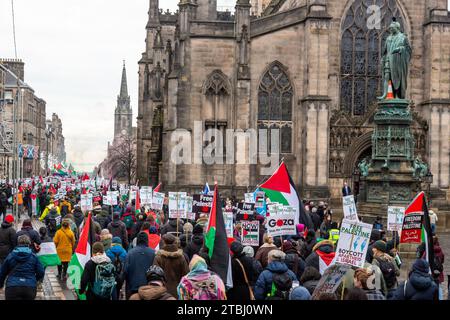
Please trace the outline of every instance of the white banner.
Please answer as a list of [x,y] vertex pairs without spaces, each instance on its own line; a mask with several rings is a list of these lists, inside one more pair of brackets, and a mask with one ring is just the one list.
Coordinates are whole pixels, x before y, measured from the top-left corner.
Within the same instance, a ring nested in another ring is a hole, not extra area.
[[141,204],[146,205],[150,205],[152,202],[152,188],[153,187],[143,186],[140,191],[140,196]]
[[157,210],[162,210],[164,202],[165,194],[163,193],[153,192],[152,203],[151,205],[152,209]]
[[254,196],[254,194],[252,193],[245,193],[245,203],[255,203]]
[[185,218],[186,216],[186,199],[187,193],[185,192],[169,192],[169,218],[172,219]]
[[118,191],[107,191],[107,196],[109,204],[110,205],[117,205],[118,203],[118,198],[119,194]]
[[79,197],[81,197],[80,205],[81,203],[81,210],[84,212],[91,210],[93,210],[93,195],[90,193],[86,194],[83,194]]
[[405,209],[404,207],[389,206],[388,209],[387,231],[394,231],[401,232],[401,231],[403,224]]
[[372,230],[372,225],[356,221],[344,219],[342,222],[340,230],[340,235],[336,252],[336,263],[346,264],[360,268],[364,266],[366,256],[369,245],[370,237]]
[[223,213],[225,228],[227,233],[227,237],[229,238],[233,238],[233,230],[234,232],[233,223],[233,213],[224,211]]
[[295,216],[295,211],[288,214],[284,213],[271,214],[267,219],[267,225],[266,223],[267,233],[273,237],[277,236],[290,235],[296,235]]
[[359,221],[357,214],[357,211],[355,202],[354,197],[353,195],[351,195],[343,197],[343,205],[344,219],[355,221]]

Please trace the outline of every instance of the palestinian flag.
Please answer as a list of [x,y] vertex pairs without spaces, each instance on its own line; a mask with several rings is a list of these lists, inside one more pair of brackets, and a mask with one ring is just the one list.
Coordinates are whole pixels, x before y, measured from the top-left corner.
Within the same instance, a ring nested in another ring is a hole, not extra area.
[[136,191],[135,208],[136,216],[138,213],[139,215],[141,211],[140,198],[139,189],[137,190]]
[[213,204],[211,210],[205,236],[205,246],[208,250],[210,261],[211,270],[218,274],[228,288],[232,288],[233,286],[231,270],[231,260],[229,250],[227,234],[223,215],[217,188],[217,184],[216,183],[214,190]]
[[81,276],[82,276],[85,264],[90,260],[91,256],[91,249],[94,242],[94,230],[92,222],[92,217],[90,212],[83,226],[78,244],[76,249],[69,264],[68,270],[67,272],[69,276],[67,283],[68,288],[74,288],[80,300],[86,300],[85,294],[81,295],[78,291],[80,286]]
[[154,188],[153,192],[160,192],[160,190],[162,183],[161,182]]
[[287,167],[283,161],[280,166],[270,178],[260,186],[261,190],[265,192],[266,196],[270,199],[271,202],[276,202],[286,206],[290,206],[296,209],[297,214],[295,218],[295,223],[296,225],[300,223],[305,225],[309,230],[314,228],[311,218],[306,213],[302,202],[299,197],[292,179],[288,172]]
[[56,247],[54,242],[44,242],[46,243],[41,243],[40,247],[40,251],[36,254],[39,260],[42,264],[44,268],[48,266],[56,266],[61,264],[61,262],[56,250]]
[[422,191],[416,196],[406,210],[401,233],[400,243],[425,243],[425,259],[429,262],[431,270],[435,270],[434,255],[434,251],[433,238],[431,226],[428,209],[424,192]]
[[37,215],[35,216],[39,215],[40,211],[39,197],[36,196],[38,195],[34,193],[30,195],[31,200],[32,204],[32,214]]

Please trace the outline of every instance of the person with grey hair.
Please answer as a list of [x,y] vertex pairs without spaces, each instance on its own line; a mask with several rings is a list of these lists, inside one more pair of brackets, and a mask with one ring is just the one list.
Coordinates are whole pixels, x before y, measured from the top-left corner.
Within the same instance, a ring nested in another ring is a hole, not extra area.
[[256,283],[255,288],[255,296],[256,300],[264,300],[271,294],[272,290],[273,277],[277,274],[282,275],[280,274],[286,275],[294,281],[298,281],[296,276],[287,266],[284,261],[286,254],[280,250],[271,250],[268,255],[268,264],[266,268],[260,275]]
[[1,268],[0,273],[0,289],[5,286],[5,300],[34,300],[37,292],[37,283],[43,280],[45,274],[44,267],[30,248],[31,240],[28,235],[23,234],[19,236],[17,240],[18,244],[16,248],[8,255]]

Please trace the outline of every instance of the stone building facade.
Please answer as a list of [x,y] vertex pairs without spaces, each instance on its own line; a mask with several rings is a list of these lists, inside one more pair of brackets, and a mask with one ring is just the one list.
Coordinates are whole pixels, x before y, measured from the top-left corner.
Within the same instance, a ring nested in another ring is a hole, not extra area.
[[195,121],[201,121],[203,129],[215,128],[221,131],[226,129],[275,128],[280,130],[281,153],[302,196],[309,199],[339,199],[344,180],[357,189],[357,164],[365,157],[371,155],[373,117],[376,107],[376,98],[380,93],[380,62],[383,43],[387,36],[387,27],[395,16],[410,40],[413,51],[407,96],[414,111],[413,131],[416,151],[430,166],[433,176],[432,189],[434,196],[445,202],[449,195],[450,173],[450,17],[446,0],[272,0],[260,16],[251,14],[255,11],[249,0],[237,0],[234,15],[226,17],[216,10],[216,0],[181,0],[176,14],[159,11],[159,0],[150,0],[150,7],[145,50],[139,63],[138,151],[138,180],[154,185],[160,180],[166,190],[196,191],[207,181],[217,180],[223,191],[241,196],[242,192],[255,187],[266,177],[260,174],[261,165],[247,164],[188,164],[176,165],[169,160],[175,144],[171,138],[174,131],[181,128],[193,133]]

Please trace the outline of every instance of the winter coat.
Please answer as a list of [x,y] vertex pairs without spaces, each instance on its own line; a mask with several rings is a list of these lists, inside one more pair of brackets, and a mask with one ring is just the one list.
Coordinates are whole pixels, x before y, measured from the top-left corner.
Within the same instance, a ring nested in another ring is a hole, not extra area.
[[190,261],[194,255],[198,253],[202,247],[204,243],[204,235],[202,234],[194,234],[184,250],[184,251],[187,255]]
[[320,280],[314,280],[310,279],[312,280],[308,280],[303,283],[302,286],[306,288],[309,292],[312,295],[316,288]]
[[41,244],[40,236],[39,233],[30,226],[28,227],[22,227],[22,229],[16,233],[18,239],[21,235],[29,235],[27,236],[31,239],[31,243],[30,247],[35,254],[36,252],[34,244],[39,245]]
[[322,220],[318,213],[310,213],[311,218],[313,223],[314,228],[314,232],[315,231],[319,229],[321,224],[321,220]]
[[165,274],[167,291],[173,296],[177,296],[177,287],[182,277],[186,275],[189,271],[188,263],[187,263],[182,250],[178,248],[174,243],[169,245],[165,245],[163,249],[159,250],[156,254],[154,261],[154,265],[161,267],[164,271]]
[[329,224],[327,221],[323,221],[320,227],[320,237],[324,239],[328,239],[329,235],[328,232],[331,228],[331,221]]
[[84,220],[84,215],[80,208],[75,208],[73,212],[73,214],[77,228],[79,228],[81,224]]
[[111,262],[109,258],[105,255],[99,255],[97,256],[93,256],[85,265],[81,279],[79,292],[82,294],[86,293],[86,298],[88,301],[93,300],[111,300],[109,299],[105,299],[98,296],[92,291],[95,280],[96,274],[96,268],[98,264],[106,263]]
[[[45,216],[44,221],[44,223],[47,228],[48,232],[48,235],[53,238],[55,235],[58,227],[58,223],[61,224],[61,217],[59,213],[52,211],[51,211]],[[50,226],[52,222],[55,218],[56,222],[56,229],[54,230],[51,229]],[[59,223],[58,221],[59,219]]]
[[[251,287],[257,281],[259,274],[255,271],[254,266],[253,259],[245,255],[245,253],[241,253],[234,256],[231,262],[232,267],[233,287],[227,292],[227,296],[228,300],[235,300],[250,301],[250,295],[249,286]],[[249,284],[246,283],[243,271],[241,265],[237,262],[240,261],[245,271]]]
[[169,293],[168,292],[166,287],[165,287],[153,284],[143,286],[139,288],[138,293],[133,294],[130,298],[129,300],[177,300]]
[[297,281],[297,277],[292,271],[288,269],[287,265],[283,262],[279,261],[274,261],[269,263],[267,267],[260,275],[256,283],[255,288],[255,292],[254,292],[256,300],[264,300],[271,291],[272,287],[273,278],[274,274],[282,274],[287,272],[290,277],[293,281]]
[[307,236],[304,242],[301,244],[300,249],[300,256],[304,259],[306,259],[312,252],[314,247],[317,243],[316,238],[314,237],[309,237]]
[[20,286],[36,288],[37,282],[43,280],[45,272],[43,266],[36,256],[29,247],[22,246],[18,246],[8,255],[1,267],[0,276],[0,289],[4,286],[6,279],[6,287],[15,287]]
[[[375,258],[375,256],[372,260],[372,265],[377,266],[375,267],[381,268],[380,262],[379,260],[387,261],[391,263],[394,267],[396,276],[399,277],[400,275],[400,270],[397,265],[397,264],[394,259],[394,258],[387,254],[383,254]],[[395,284],[390,287],[387,287],[387,291],[395,289],[397,286],[397,281]]]
[[[177,231],[177,221],[175,218],[162,226],[161,229],[161,236],[170,232],[171,233],[176,233]],[[183,231],[183,224],[180,220],[178,226],[178,232],[182,233]]]
[[155,251],[147,246],[139,245],[129,251],[125,261],[124,268],[124,280],[126,280],[126,291],[129,293],[133,293],[137,292],[140,287],[147,284],[146,273],[149,267],[153,264],[155,257]]
[[63,217],[71,212],[72,208],[72,206],[70,202],[66,201],[62,201],[60,205],[59,206],[61,214]]
[[75,237],[72,231],[68,228],[63,228],[63,227],[57,231],[54,238],[54,242],[56,247],[57,253],[62,263],[63,262],[70,262],[75,244]]
[[285,252],[286,254],[285,261],[284,261],[290,270],[294,272],[298,279],[300,279],[300,278],[303,273],[305,269],[305,261],[300,257],[295,249],[293,249]]
[[6,208],[9,204],[8,199],[6,195],[1,194],[0,197],[0,208]]
[[270,251],[278,249],[277,248],[274,244],[270,244],[266,243],[259,248],[255,255],[255,259],[258,260],[261,264],[263,268],[266,268],[268,264],[268,255]]
[[410,273],[409,279],[398,286],[393,296],[393,300],[438,300],[438,287],[436,283],[429,274],[419,271],[415,270]]
[[115,244],[113,243],[111,247],[106,251],[106,255],[110,258],[111,262],[114,264],[116,257],[120,257],[119,258],[123,265],[124,264],[126,259],[127,253],[125,249],[119,244]]
[[110,215],[107,211],[102,210],[100,213],[95,216],[95,220],[99,223],[102,230],[107,228],[107,227],[111,221]]
[[13,250],[16,247],[17,243],[17,238],[15,228],[14,230],[13,224],[5,222],[4,221],[1,225],[0,230],[0,266],[6,258]]
[[122,242],[124,248],[128,248],[129,244],[128,240],[128,236],[125,224],[121,221],[120,220],[116,220],[108,224],[107,228],[112,235],[114,237],[118,236],[117,237],[121,238]]
[[313,252],[309,255],[305,261],[306,267],[310,266],[316,268],[320,273],[320,258],[325,261],[329,261],[330,262],[334,259],[335,255],[335,254],[332,242],[328,240],[323,240],[315,245],[313,248]]

